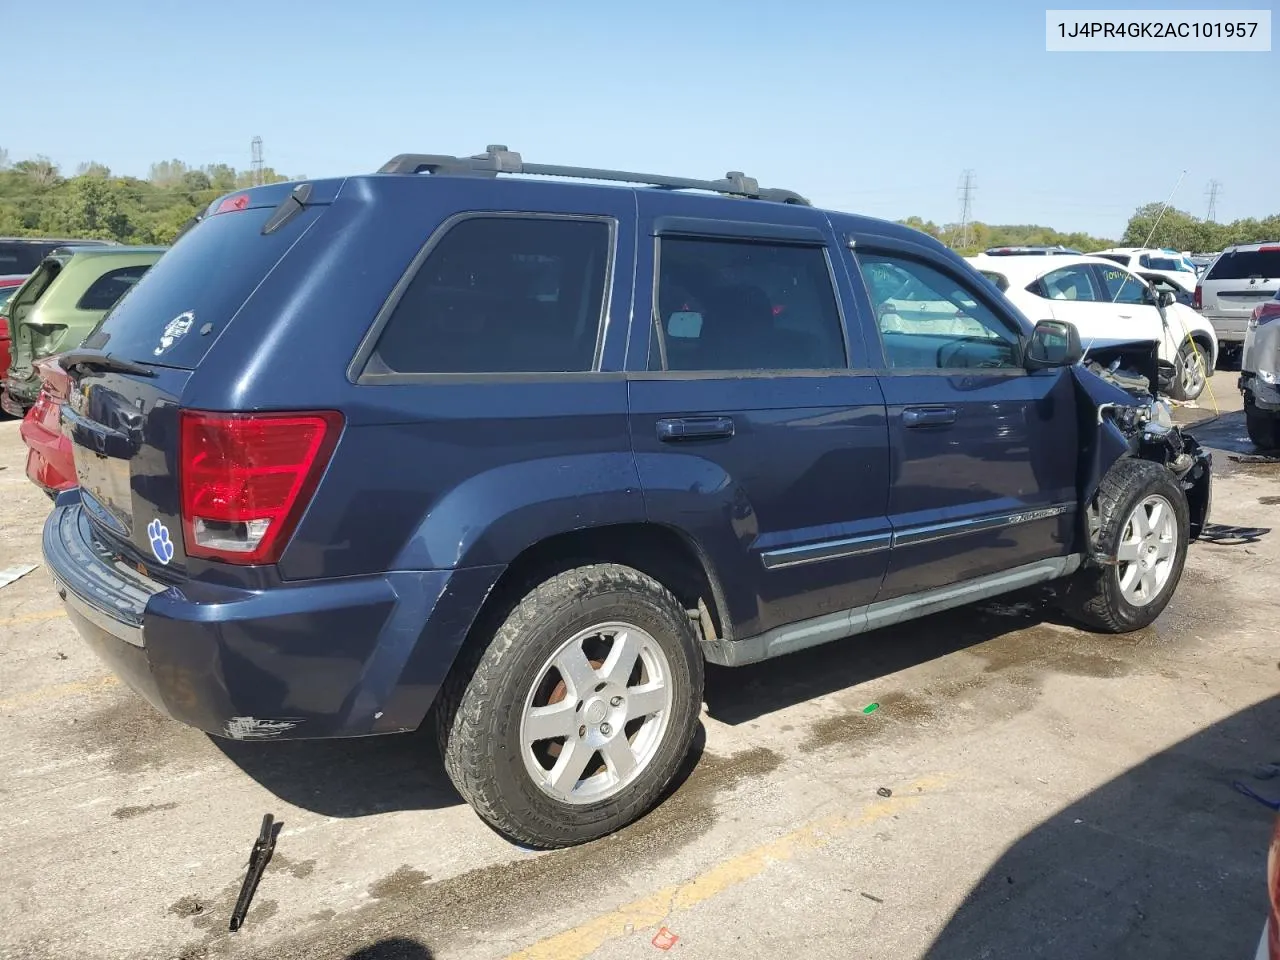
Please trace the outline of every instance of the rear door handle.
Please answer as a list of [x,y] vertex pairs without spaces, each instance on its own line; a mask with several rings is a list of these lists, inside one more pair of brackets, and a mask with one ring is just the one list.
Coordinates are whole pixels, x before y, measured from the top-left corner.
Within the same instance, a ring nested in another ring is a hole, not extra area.
[[658,420],[656,425],[658,440],[667,442],[685,440],[731,438],[734,434],[734,423],[730,417],[693,417],[691,418],[671,418]]
[[902,416],[904,425],[908,427],[942,426],[955,423],[957,414],[954,408],[934,407],[908,407],[903,410]]

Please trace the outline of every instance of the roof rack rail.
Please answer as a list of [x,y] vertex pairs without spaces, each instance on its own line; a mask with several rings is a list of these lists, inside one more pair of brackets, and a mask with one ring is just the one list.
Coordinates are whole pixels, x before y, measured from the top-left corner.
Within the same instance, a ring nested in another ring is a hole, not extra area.
[[525,163],[518,152],[512,151],[503,145],[489,145],[484,153],[468,157],[425,154],[399,154],[382,166],[378,172],[388,174],[422,173],[494,177],[499,173],[575,178],[640,184],[666,189],[704,190],[731,196],[810,206],[809,201],[798,193],[780,188],[761,188],[756,180],[740,172],[730,171],[723,179],[713,181],[595,168]]

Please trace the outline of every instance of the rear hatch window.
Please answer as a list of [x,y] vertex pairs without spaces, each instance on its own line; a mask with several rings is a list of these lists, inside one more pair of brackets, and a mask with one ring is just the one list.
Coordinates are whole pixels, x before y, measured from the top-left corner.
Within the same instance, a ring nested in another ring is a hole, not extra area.
[[262,229],[274,212],[275,204],[211,215],[185,234],[155,264],[89,335],[83,346],[150,365],[192,370],[199,364],[218,335],[262,281],[320,213],[324,206],[308,206],[277,230],[263,236]]
[[1225,253],[1218,258],[1205,278],[1207,280],[1239,280],[1280,278],[1280,246],[1253,251],[1239,251]]

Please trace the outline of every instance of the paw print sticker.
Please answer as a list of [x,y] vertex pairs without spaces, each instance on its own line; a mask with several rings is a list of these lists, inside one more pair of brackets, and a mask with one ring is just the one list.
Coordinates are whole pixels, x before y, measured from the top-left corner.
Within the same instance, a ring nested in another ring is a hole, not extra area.
[[147,531],[153,554],[160,563],[167,565],[174,555],[174,547],[168,529],[157,519],[153,519],[148,526]]

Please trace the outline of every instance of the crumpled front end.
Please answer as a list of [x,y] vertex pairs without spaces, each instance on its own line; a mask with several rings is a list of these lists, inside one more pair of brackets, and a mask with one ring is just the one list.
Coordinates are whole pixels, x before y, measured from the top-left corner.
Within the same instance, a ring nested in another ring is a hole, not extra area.
[[1082,445],[1080,467],[1081,516],[1087,524],[1091,506],[1104,476],[1118,460],[1128,456],[1164,465],[1179,483],[1186,495],[1190,514],[1190,540],[1198,539],[1209,519],[1212,497],[1212,454],[1203,448],[1196,439],[1173,422],[1169,406],[1126,380],[1101,375],[1079,365],[1071,368],[1078,394],[1079,430]]

